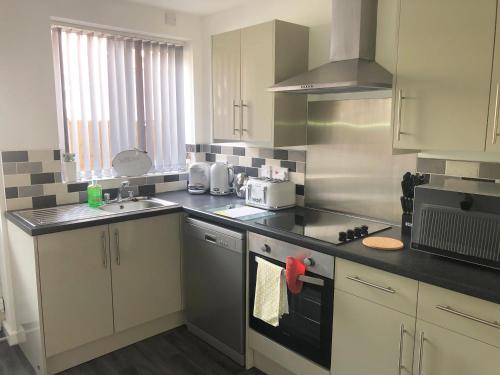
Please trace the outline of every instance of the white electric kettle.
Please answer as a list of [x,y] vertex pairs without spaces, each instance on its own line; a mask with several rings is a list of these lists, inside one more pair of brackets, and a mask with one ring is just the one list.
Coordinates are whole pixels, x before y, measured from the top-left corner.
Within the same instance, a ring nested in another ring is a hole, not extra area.
[[210,172],[210,194],[215,195],[227,195],[232,193],[232,186],[234,178],[234,172],[233,167],[221,162],[217,162],[211,165]]

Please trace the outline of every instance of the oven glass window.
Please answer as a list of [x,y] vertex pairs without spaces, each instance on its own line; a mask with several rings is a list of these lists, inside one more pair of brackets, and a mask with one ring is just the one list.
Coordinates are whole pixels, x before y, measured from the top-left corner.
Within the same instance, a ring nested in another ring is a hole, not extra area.
[[[288,290],[289,313],[280,318],[279,327],[274,327],[253,316],[253,306],[255,295],[255,288],[257,267],[256,256],[251,251],[249,261],[249,317],[250,327],[258,332],[326,368],[330,368],[331,356],[331,347],[333,312],[333,280],[311,273],[305,273],[310,276],[324,280],[324,287],[304,282],[302,291],[298,294],[293,294]],[[285,264],[270,258],[258,255],[259,257],[285,268]]]

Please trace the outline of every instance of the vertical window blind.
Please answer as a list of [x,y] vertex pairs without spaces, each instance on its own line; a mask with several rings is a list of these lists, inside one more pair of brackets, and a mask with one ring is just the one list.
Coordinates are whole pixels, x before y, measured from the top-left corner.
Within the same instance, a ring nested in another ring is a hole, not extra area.
[[147,40],[61,27],[52,27],[52,37],[57,77],[56,82],[60,82],[61,106],[65,151],[75,153],[83,178],[112,176],[111,160],[116,154],[124,150],[136,148],[147,152],[153,161],[153,172],[165,172],[184,169],[186,163],[185,140],[185,122],[183,64],[183,46],[166,42]]

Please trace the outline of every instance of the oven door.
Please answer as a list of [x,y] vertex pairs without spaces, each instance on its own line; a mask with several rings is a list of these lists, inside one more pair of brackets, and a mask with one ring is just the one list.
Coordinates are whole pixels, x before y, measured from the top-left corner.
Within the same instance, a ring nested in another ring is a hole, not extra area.
[[249,324],[252,329],[329,370],[331,363],[332,327],[333,317],[333,280],[324,277],[307,271],[306,275],[323,280],[324,286],[316,285],[304,282],[302,291],[298,294],[293,294],[288,291],[289,312],[280,319],[278,327],[274,327],[253,316],[256,283],[257,265],[256,258],[259,257],[284,268],[284,263],[268,257],[249,252]]

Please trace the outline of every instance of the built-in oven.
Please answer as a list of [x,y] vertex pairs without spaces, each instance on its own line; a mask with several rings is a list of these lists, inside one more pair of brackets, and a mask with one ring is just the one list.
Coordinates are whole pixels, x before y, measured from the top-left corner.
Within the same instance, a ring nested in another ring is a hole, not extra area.
[[[334,292],[334,257],[308,249],[292,245],[273,239],[251,233],[249,240],[249,306],[248,311],[250,328],[270,339],[329,370],[331,363],[332,331]],[[292,294],[288,289],[288,314],[284,314],[279,320],[279,324],[276,328],[253,315],[258,264],[256,259],[261,258],[281,267],[285,268],[287,255],[304,261],[309,265],[305,274],[301,279],[304,285],[300,293]]]

